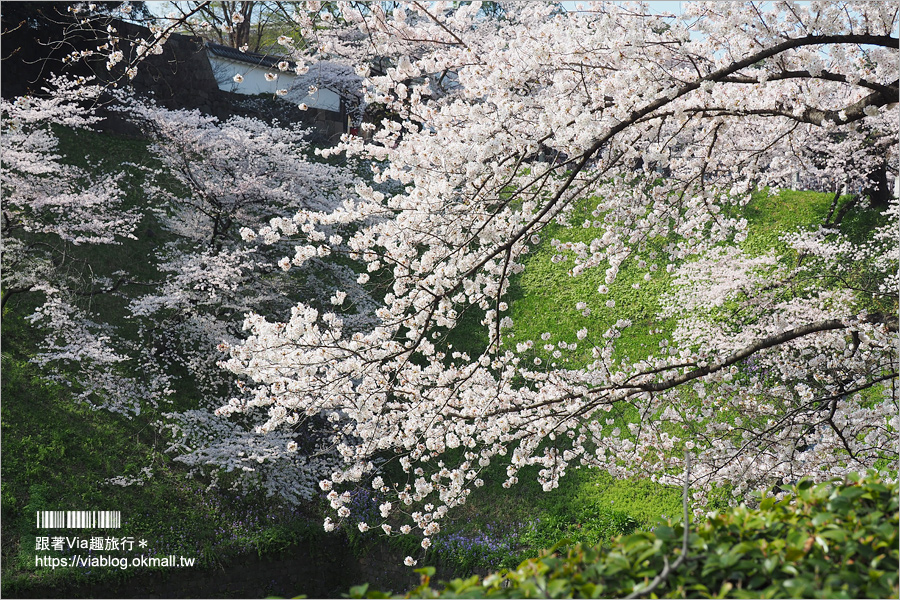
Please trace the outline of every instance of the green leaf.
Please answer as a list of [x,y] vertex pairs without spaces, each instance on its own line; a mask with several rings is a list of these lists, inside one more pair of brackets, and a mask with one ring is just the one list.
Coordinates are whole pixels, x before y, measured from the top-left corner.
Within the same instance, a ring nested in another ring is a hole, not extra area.
[[561,596],[562,592],[569,588],[569,581],[566,579],[559,578],[561,579],[555,579],[550,581],[546,588],[549,597],[557,597]]
[[662,540],[670,540],[675,538],[675,532],[673,528],[667,525],[659,525],[654,531],[657,537]]
[[726,598],[728,594],[734,587],[732,583],[725,581],[722,585],[716,598]]
[[836,541],[841,542],[846,540],[848,536],[848,532],[843,529],[834,528],[830,529],[826,529],[819,534],[822,538],[835,540]]
[[812,524],[817,527],[823,524],[835,519],[835,515],[831,513],[827,512],[823,512],[815,515],[812,520]]
[[436,572],[435,567],[430,566],[426,566],[413,571],[427,577],[433,577]]
[[[757,598],[798,597],[896,597],[900,559],[895,502],[897,486],[893,483],[886,494],[871,493],[873,500],[859,501],[872,490],[865,478],[855,487],[864,491],[853,500],[842,494],[847,485],[837,482],[809,486],[790,503],[779,502],[768,511],[755,511],[743,506],[710,517],[707,522],[698,523],[692,531],[690,562],[672,574],[666,586],[655,593],[666,596]],[[615,597],[643,587],[658,574],[665,538],[678,540],[677,529],[666,525],[657,527],[656,534],[638,533],[620,538],[608,547],[569,546],[564,552],[522,562],[520,569],[505,576],[490,575],[480,586],[476,577],[451,582],[443,593],[421,585],[410,595],[432,597],[475,597],[600,596]],[[846,515],[833,514],[831,505],[836,501],[849,507]],[[377,592],[354,587],[354,598],[362,591],[374,598]],[[678,553],[677,540],[674,549],[667,552],[671,561]],[[432,569],[419,569],[431,576]]]
[[811,479],[804,477],[797,483],[796,488],[799,490],[807,490],[813,487],[814,483]]
[[851,500],[859,497],[865,494],[865,490],[860,487],[854,486],[844,488],[840,491],[840,495],[843,497]]

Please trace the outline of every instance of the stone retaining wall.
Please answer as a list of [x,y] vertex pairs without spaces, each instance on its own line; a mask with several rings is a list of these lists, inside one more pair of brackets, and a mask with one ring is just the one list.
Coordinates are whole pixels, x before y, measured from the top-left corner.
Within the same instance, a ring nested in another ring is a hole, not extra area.
[[[93,76],[119,87],[126,86],[140,96],[153,98],[159,105],[171,109],[197,110],[224,120],[234,115],[251,116],[271,122],[274,118],[284,122],[304,124],[310,131],[309,139],[314,143],[331,144],[345,129],[344,117],[340,113],[313,109],[302,111],[294,105],[279,99],[251,97],[220,91],[201,38],[173,34],[164,46],[162,54],[149,56],[139,65],[137,77],[130,81],[122,75],[123,64],[108,73],[105,60],[65,65],[62,59],[72,50],[93,50],[97,44],[96,37],[85,33],[68,34],[67,44],[53,44],[65,35],[67,13],[53,9],[52,5],[45,3],[41,10],[19,11],[6,7],[3,13],[4,45],[3,75],[0,90],[5,98],[28,94],[40,94],[53,74],[67,74],[71,76]],[[101,109],[99,113],[106,118],[99,128],[112,134],[128,137],[141,137],[141,131],[114,112]],[[114,19],[111,23],[122,40],[151,37],[148,28]],[[96,26],[105,31],[105,25],[98,22]],[[126,55],[131,53],[126,44],[124,50]]]
[[[261,598],[268,596],[292,597],[303,594],[311,598],[339,598],[355,585],[369,583],[372,589],[402,593],[419,584],[419,575],[402,564],[403,556],[383,542],[373,542],[362,557],[355,556],[343,536],[328,535],[315,542],[300,544],[280,553],[261,557],[252,555],[231,559],[219,566],[211,568],[190,568],[137,572],[119,581],[110,581],[94,584],[61,585],[53,587],[37,584],[8,590],[4,597],[15,598]],[[438,571],[437,579],[453,578],[457,575],[445,575]]]

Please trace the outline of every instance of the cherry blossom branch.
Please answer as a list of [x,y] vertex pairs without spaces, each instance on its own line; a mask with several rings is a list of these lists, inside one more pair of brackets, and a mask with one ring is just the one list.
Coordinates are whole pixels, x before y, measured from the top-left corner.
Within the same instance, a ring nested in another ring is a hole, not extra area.
[[[824,70],[816,75],[807,70],[791,70],[774,73],[767,73],[765,77],[766,81],[779,81],[797,79],[818,79],[855,85],[879,92],[887,98],[897,94],[896,84],[885,85],[862,78],[853,82],[845,74],[835,73]],[[729,76],[718,81],[728,83],[760,85],[760,78],[744,76]]]
[[721,370],[738,362],[762,350],[784,344],[792,340],[818,332],[847,328],[846,324],[839,320],[828,320],[795,328],[764,339],[741,350],[732,354],[724,360],[709,365],[703,366],[690,372],[663,382],[657,382],[642,384],[634,384],[634,387],[644,391],[652,392],[663,391]]
[[[682,87],[670,97],[662,97],[631,113],[628,118],[613,126],[596,140],[582,155],[553,197],[549,199],[538,215],[516,233],[504,244],[496,247],[464,275],[470,277],[496,256],[512,247],[559,202],[571,184],[593,156],[613,137],[637,122],[678,98],[700,88],[701,84],[706,81],[716,82],[748,66],[791,49],[807,46],[815,46],[831,44],[868,44],[895,48],[900,40],[889,36],[862,35],[851,34],[847,35],[809,36],[788,40],[733,63]],[[861,101],[845,109],[862,113],[866,104]],[[866,98],[882,99],[881,93],[877,92]],[[821,124],[825,113],[821,119],[810,123]]]
[[461,38],[447,28],[447,26],[433,15],[419,2],[414,2],[413,4],[416,8],[427,16],[439,26],[443,30],[454,39],[457,44],[467,49],[470,49]]

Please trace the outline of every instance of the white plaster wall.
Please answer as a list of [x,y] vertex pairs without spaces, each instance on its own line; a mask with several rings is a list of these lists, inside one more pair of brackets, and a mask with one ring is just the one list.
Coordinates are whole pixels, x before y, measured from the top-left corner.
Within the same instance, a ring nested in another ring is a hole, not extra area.
[[[214,56],[210,52],[209,57],[212,68],[220,89],[225,91],[248,95],[265,94],[274,94],[277,89],[290,89],[296,77],[293,73],[281,72],[276,69],[269,70],[244,63],[237,62]],[[267,81],[265,77],[266,73],[273,73],[279,76],[275,81]],[[244,78],[241,83],[234,82],[234,77],[238,73]]]
[[310,108],[314,108],[338,112],[340,111],[340,96],[335,92],[326,88],[319,89],[313,94],[304,94],[303,91],[295,89],[290,91],[284,99],[297,104],[305,104]]

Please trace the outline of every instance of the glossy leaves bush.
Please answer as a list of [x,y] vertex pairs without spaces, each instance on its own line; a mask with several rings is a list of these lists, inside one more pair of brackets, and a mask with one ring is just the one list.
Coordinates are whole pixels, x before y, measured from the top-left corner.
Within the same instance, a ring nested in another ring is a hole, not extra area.
[[[742,505],[723,512],[711,512],[703,522],[690,529],[688,559],[646,597],[795,598],[883,598],[898,597],[898,486],[871,475],[862,477],[851,475],[846,482],[833,481],[815,485],[804,479],[780,499],[764,493],[757,509]],[[620,537],[610,548],[575,546],[550,550],[540,557],[522,562],[516,570],[448,582],[442,591],[431,586],[434,569],[421,569],[423,584],[403,596],[432,598],[623,597],[647,588],[649,582],[681,553],[682,525],[670,523],[651,531]],[[386,597],[364,586],[351,589],[351,597]]]

